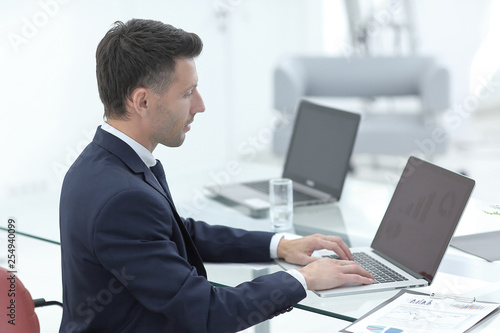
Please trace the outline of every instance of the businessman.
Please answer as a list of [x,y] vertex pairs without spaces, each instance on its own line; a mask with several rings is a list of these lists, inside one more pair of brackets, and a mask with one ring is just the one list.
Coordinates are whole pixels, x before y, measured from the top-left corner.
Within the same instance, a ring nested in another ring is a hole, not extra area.
[[[244,329],[286,311],[306,296],[305,289],[315,290],[331,288],[352,282],[366,284],[373,283],[371,275],[352,261],[352,256],[348,248],[338,237],[315,235],[295,240],[286,240],[272,233],[254,232],[208,224],[179,216],[170,192],[161,163],[152,154],[158,144],[173,147],[181,146],[197,114],[206,110],[198,89],[198,78],[194,60],[202,51],[202,42],[198,36],[156,21],[134,19],[125,23],[117,22],[99,43],[96,54],[96,67],[99,95],[104,105],[105,121],[97,130],[94,138],[70,168],[64,180],[60,203],[60,219],[64,307],[60,332],[232,332]],[[264,262],[276,257],[305,266],[300,269],[266,275],[232,288],[213,287],[207,280],[203,261]],[[315,259],[310,256],[313,251],[323,248],[335,251],[342,260]]]

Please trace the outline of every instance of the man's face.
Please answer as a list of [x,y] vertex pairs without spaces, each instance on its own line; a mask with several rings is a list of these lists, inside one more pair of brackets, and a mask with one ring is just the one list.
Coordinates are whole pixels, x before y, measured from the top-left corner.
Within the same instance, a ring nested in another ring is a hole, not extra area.
[[171,147],[177,147],[181,145],[185,138],[185,133],[190,130],[190,125],[193,121],[196,113],[205,111],[205,107],[202,99],[197,89],[198,77],[194,60],[190,59],[178,59],[176,62],[176,68],[174,76],[174,80],[165,94],[159,95],[155,102],[151,116],[151,128],[150,139],[152,143],[159,143]]

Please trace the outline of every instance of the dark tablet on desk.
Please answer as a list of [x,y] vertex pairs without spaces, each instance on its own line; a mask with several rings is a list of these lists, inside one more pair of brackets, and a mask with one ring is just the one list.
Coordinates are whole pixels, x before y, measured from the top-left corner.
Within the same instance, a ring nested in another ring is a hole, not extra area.
[[469,235],[453,237],[451,241],[450,245],[458,249],[473,255],[480,257],[489,261],[495,261],[500,260],[500,231],[491,231],[493,232],[488,232]]

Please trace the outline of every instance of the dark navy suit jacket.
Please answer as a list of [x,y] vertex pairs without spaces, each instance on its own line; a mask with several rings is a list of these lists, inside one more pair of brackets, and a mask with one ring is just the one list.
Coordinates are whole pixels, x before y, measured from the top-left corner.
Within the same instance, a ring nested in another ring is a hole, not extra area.
[[203,222],[179,217],[171,200],[170,193],[159,185],[150,170],[128,144],[98,127],[94,139],[74,163],[65,177],[61,193],[60,216],[63,286],[63,316],[60,332],[232,332],[243,329],[285,311],[305,297],[305,292],[297,280],[283,271],[261,277],[233,288],[212,286],[206,279],[202,261],[222,261],[245,262],[269,261],[269,246],[272,233],[252,232],[220,226],[212,226]]

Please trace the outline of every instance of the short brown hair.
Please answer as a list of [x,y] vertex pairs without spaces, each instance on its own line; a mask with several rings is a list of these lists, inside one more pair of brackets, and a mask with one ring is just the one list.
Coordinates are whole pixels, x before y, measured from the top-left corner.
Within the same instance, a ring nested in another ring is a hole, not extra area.
[[117,21],[100,42],[96,52],[96,70],[99,94],[105,109],[105,117],[110,118],[126,118],[127,114],[125,106],[126,100],[132,91],[139,87],[150,88],[161,94],[166,91],[174,79],[172,76],[175,71],[176,59],[181,58],[195,58],[201,53],[203,45],[199,36],[193,33],[189,33],[158,21],[138,19],[132,19],[125,23]]

